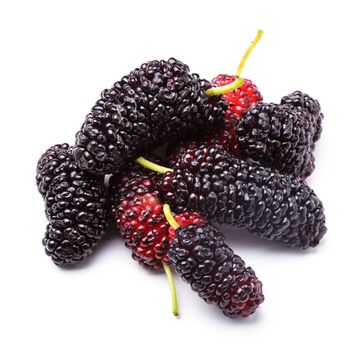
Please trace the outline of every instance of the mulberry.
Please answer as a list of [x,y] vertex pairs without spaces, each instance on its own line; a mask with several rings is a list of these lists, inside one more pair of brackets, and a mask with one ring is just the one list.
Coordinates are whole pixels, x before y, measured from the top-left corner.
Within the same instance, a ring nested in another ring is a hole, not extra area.
[[37,187],[45,202],[46,208],[45,212],[49,222],[42,242],[45,247],[46,254],[50,256],[55,264],[61,266],[72,265],[82,261],[90,254],[95,246],[101,239],[105,233],[107,224],[107,197],[102,177],[94,177],[88,176],[76,166],[72,154],[72,148],[65,144],[59,144],[51,147],[42,155],[38,162],[36,179]]
[[80,168],[95,174],[117,173],[125,166],[126,162],[135,159],[142,153],[172,139],[183,139],[194,134],[200,134],[212,129],[223,120],[227,105],[225,101],[217,96],[207,97],[205,91],[211,87],[209,82],[200,78],[197,74],[189,74],[189,67],[176,59],[171,58],[166,61],[150,61],[115,83],[113,87],[102,92],[101,96],[86,119],[76,137],[76,142],[73,153]]
[[291,105],[298,108],[302,110],[306,110],[310,113],[315,116],[314,128],[315,130],[313,141],[316,142],[320,138],[322,130],[322,126],[321,124],[324,117],[321,111],[320,103],[315,99],[314,99],[308,95],[303,93],[299,91],[296,91],[286,96],[281,99],[281,105]]
[[297,177],[283,174],[269,168],[262,167],[255,163],[240,160],[218,147],[207,147],[203,145],[197,148],[189,149],[180,156],[174,167],[174,171],[164,175],[161,187],[164,199],[176,212],[189,211],[195,211],[201,213],[206,219],[235,226],[246,228],[256,235],[272,240],[279,240],[290,246],[306,248],[317,245],[326,232],[324,210],[321,202],[309,186]]
[[[174,236],[174,231],[169,225],[163,214],[163,205],[158,198],[159,194],[156,189],[156,173],[135,165],[119,179],[115,177],[111,179],[112,214],[126,246],[132,250],[132,257],[142,265],[147,268],[158,269],[162,269],[164,264],[169,264],[168,251],[171,241]],[[189,223],[200,224],[204,221],[199,214],[186,212],[175,216],[181,226],[191,224]]]
[[250,267],[246,267],[244,262],[239,256],[235,255],[231,248],[225,243],[223,235],[214,227],[208,224],[199,225],[190,225],[178,228],[169,250],[169,256],[172,264],[174,264],[176,272],[180,274],[183,280],[190,284],[193,290],[203,299],[209,304],[213,304],[220,308],[226,316],[230,317],[241,316],[245,317],[255,312],[257,308],[264,300],[264,296],[262,290],[262,283],[259,281],[254,272]]
[[281,172],[299,176],[306,179],[314,170],[314,155],[313,157],[314,143],[319,139],[321,132],[321,123],[323,115],[320,111],[318,102],[299,92],[296,92],[281,99],[283,104],[264,103],[260,102],[254,107],[246,111],[243,116],[239,121],[236,129],[238,137],[237,142],[239,150],[244,158],[251,158],[267,166],[272,167]]

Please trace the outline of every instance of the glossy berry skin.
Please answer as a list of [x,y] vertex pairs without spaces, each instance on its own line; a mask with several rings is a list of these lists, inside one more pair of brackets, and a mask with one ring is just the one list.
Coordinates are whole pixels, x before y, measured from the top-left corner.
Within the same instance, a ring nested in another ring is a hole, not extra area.
[[[195,225],[201,225],[204,223],[204,219],[202,215],[196,212],[183,212],[185,213],[176,214],[174,217],[175,221],[182,227],[187,226],[192,224]],[[169,242],[171,243],[175,236],[175,229],[173,228],[169,225],[169,231],[168,229],[169,235]]]
[[51,146],[38,160],[36,180],[38,189],[44,200],[46,208],[45,212],[49,222],[42,242],[45,247],[46,254],[50,256],[55,264],[60,266],[73,265],[83,261],[91,252],[105,234],[107,223],[107,196],[102,177],[91,177],[77,167],[72,154],[72,148],[65,144]]
[[169,226],[164,216],[162,203],[150,193],[142,195],[136,195],[131,199],[127,200],[123,200],[117,209],[116,222],[127,247],[132,249],[132,257],[142,265],[151,268],[158,269],[162,268],[163,263],[169,264],[168,254],[167,256],[169,245],[168,232]]
[[217,147],[207,147],[203,145],[194,149],[190,149],[182,154],[174,166],[174,172],[165,174],[163,178],[162,189],[164,201],[168,203],[175,212],[190,211],[196,211],[203,215],[205,219],[234,226],[246,228],[257,236],[272,240],[281,241],[290,246],[304,248],[313,247],[317,245],[326,232],[324,211],[322,203],[308,185],[297,177],[283,174],[269,168],[261,166],[255,163],[240,160],[227,152]]
[[305,110],[315,117],[314,125],[313,123],[314,130],[313,143],[319,140],[321,135],[322,129],[322,121],[324,117],[321,111],[321,107],[319,101],[300,91],[297,91],[285,96],[281,99],[281,105],[291,105],[301,110]]
[[[218,139],[219,143],[222,144],[227,145],[230,152],[239,157],[240,155],[239,149],[237,145],[237,135],[236,130],[237,124],[243,113],[250,108],[256,105],[260,100],[261,102],[263,98],[255,83],[254,85],[250,79],[244,79],[243,85],[236,89],[222,95],[222,98],[229,104],[225,114],[225,119],[230,121],[231,125],[225,125]],[[210,82],[215,86],[224,86],[232,83],[239,77],[225,74],[220,74]]]
[[[171,241],[174,236],[174,231],[170,226],[163,213],[163,204],[158,198],[158,193],[156,189],[157,173],[148,170],[135,164],[132,168],[120,177],[115,177],[111,179],[112,215],[124,241],[126,246],[132,250],[132,257],[146,268],[159,269],[163,269],[163,263],[169,264],[168,251]],[[193,223],[200,224],[203,222],[203,218],[197,213],[182,213],[174,218],[182,225]]]
[[251,158],[263,164],[274,168],[281,172],[306,178],[314,171],[314,157],[313,153],[315,142],[319,139],[321,131],[321,122],[323,118],[318,102],[299,92],[296,92],[281,99],[283,104],[264,103],[260,102],[254,107],[245,112],[243,116],[239,121],[236,129],[238,137],[237,142],[239,150],[244,158]]
[[204,91],[211,87],[209,82],[201,79],[197,74],[189,74],[189,66],[171,57],[166,61],[151,61],[143,64],[114,84],[112,88],[103,91],[100,98],[87,116],[80,130],[76,135],[76,141],[74,151],[75,158],[80,168],[95,174],[119,173],[127,162],[135,159],[149,150],[171,140],[185,139],[195,134],[205,134],[223,121],[227,103],[219,96],[207,98]]
[[[263,98],[257,87],[253,84],[251,80],[245,79],[244,84],[240,87],[230,92],[223,94],[222,97],[228,104],[225,115],[225,120],[223,124],[218,127],[213,133],[205,137],[201,136],[197,137],[193,137],[191,141],[175,142],[171,144],[168,153],[168,157],[171,164],[175,161],[172,159],[176,159],[183,150],[189,147],[196,147],[205,142],[207,146],[220,145],[225,149],[238,157],[241,157],[237,142],[237,136],[236,129],[238,121],[246,110],[256,105],[256,103],[262,100]],[[211,83],[215,86],[223,86],[234,82],[237,78],[237,76],[222,74],[214,78]]]
[[204,224],[200,225],[190,225],[182,227],[176,230],[176,235],[172,242],[169,252],[171,263],[175,266],[176,272],[180,274],[183,280],[190,284],[192,289],[205,301],[218,307],[227,317],[235,317],[240,316],[245,317],[255,312],[257,308],[264,300],[264,296],[262,290],[262,283],[259,281],[254,272],[250,267],[246,267],[244,262],[239,256],[235,255],[231,248],[225,243],[223,235],[214,227],[209,224]]
[[[252,81],[248,79],[244,79],[244,83],[238,88],[232,91],[223,94],[223,97],[228,104],[228,107],[226,113],[226,118],[231,120],[231,115],[228,115],[230,112],[236,116],[241,117],[244,111],[254,106],[257,102],[262,101],[263,97],[257,87]],[[225,74],[220,74],[211,81],[212,85],[217,86],[224,86],[232,83],[239,77]]]
[[[114,175],[109,178],[109,192],[112,214],[115,214],[115,211],[122,201],[132,199],[136,194],[141,195],[149,193],[158,198],[159,193],[157,184],[159,180],[159,174],[136,164],[132,164],[129,168],[119,175]],[[156,163],[160,164],[160,160],[147,156],[148,159]]]

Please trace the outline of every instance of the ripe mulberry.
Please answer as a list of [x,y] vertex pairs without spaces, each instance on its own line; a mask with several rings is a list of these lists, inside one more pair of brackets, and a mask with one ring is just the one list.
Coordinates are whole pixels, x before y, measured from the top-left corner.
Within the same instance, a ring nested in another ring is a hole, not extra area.
[[[120,177],[112,177],[111,182],[112,215],[124,241],[126,246],[132,250],[132,258],[145,267],[155,269],[162,269],[164,264],[169,264],[168,251],[171,241],[174,236],[174,232],[168,223],[163,213],[163,205],[158,198],[159,194],[156,188],[156,173],[136,165]],[[186,213],[178,214],[176,218],[181,226],[193,223],[197,225],[203,223],[203,219],[198,213]]]
[[169,255],[171,262],[175,266],[176,272],[180,274],[183,280],[190,284],[193,290],[203,299],[209,304],[213,304],[220,308],[226,316],[230,317],[241,316],[245,317],[253,313],[264,300],[262,289],[262,283],[259,281],[254,272],[250,267],[246,267],[244,262],[239,256],[235,255],[231,248],[225,243],[223,235],[214,227],[208,224],[199,225],[190,225],[182,227],[176,230],[176,235],[169,250]]
[[298,92],[292,94],[282,98],[282,104],[264,103],[260,102],[254,107],[246,111],[243,116],[239,121],[236,129],[238,137],[237,142],[239,150],[244,158],[251,158],[267,166],[272,167],[281,172],[296,175],[306,179],[314,170],[314,155],[313,157],[314,144],[320,136],[321,130],[321,123],[323,116],[320,112],[319,103],[308,96]]
[[163,178],[162,187],[164,202],[169,203],[175,212],[194,211],[201,213],[206,219],[235,226],[246,228],[256,235],[272,240],[279,240],[290,246],[306,248],[317,245],[326,232],[324,210],[321,202],[309,186],[297,177],[283,174],[269,168],[262,167],[257,164],[238,159],[218,147],[207,147],[203,145],[194,149],[189,149],[180,156],[174,167],[174,171],[166,173]]
[[314,99],[308,95],[303,93],[299,91],[296,91],[284,97],[280,100],[282,105],[291,105],[298,108],[302,110],[306,110],[310,113],[315,116],[314,127],[315,131],[313,139],[314,143],[320,138],[322,130],[322,126],[321,124],[324,117],[321,111],[320,103],[315,99]]
[[105,234],[107,222],[107,197],[102,177],[94,177],[88,176],[78,168],[72,155],[72,148],[65,144],[59,144],[51,147],[42,155],[38,162],[36,179],[37,187],[45,202],[46,208],[45,212],[49,222],[42,242],[45,247],[46,254],[50,256],[55,264],[61,266],[72,265],[82,261],[90,254],[95,246]]
[[204,92],[211,87],[209,82],[200,78],[197,74],[189,74],[189,67],[176,59],[172,58],[166,61],[150,61],[115,83],[113,87],[102,92],[101,96],[86,119],[76,137],[76,143],[73,153],[80,168],[95,174],[117,173],[123,168],[127,161],[135,159],[142,153],[172,139],[183,139],[194,134],[205,133],[223,121],[227,105],[225,101],[219,96],[207,97]]

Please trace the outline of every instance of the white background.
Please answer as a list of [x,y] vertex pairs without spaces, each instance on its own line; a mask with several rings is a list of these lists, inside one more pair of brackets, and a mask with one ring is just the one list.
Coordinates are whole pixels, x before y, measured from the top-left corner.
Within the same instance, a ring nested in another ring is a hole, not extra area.
[[[275,1],[171,1],[2,1],[0,7],[1,170],[0,313],[0,349],[106,349],[127,348],[150,349],[246,349],[349,348],[349,262],[349,175],[348,171],[350,115],[349,102],[349,18],[345,1]],[[260,88],[266,101],[278,102],[283,95],[299,89],[319,99],[325,116],[323,136],[316,149],[317,167],[309,182],[324,203],[329,231],[319,247],[305,251],[284,248],[280,244],[257,239],[244,232],[228,235],[229,243],[254,269],[263,282],[266,300],[258,311],[248,319],[238,320],[227,319],[219,311],[203,302],[180,279],[176,278],[181,316],[177,320],[172,316],[169,290],[165,275],[151,273],[138,266],[117,235],[111,233],[83,266],[68,270],[57,268],[44,253],[41,240],[45,227],[44,207],[34,182],[36,160],[45,149],[55,143],[73,142],[75,133],[102,90],[145,61],[173,56],[189,64],[192,70],[209,79],[220,73],[234,73],[241,56],[259,28],[265,29],[265,35],[247,63],[243,76],[252,79]]]

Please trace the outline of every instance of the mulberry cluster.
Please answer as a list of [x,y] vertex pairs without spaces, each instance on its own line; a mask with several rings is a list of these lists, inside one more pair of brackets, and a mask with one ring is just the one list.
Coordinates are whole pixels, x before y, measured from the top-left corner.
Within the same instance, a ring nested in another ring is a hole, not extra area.
[[117,173],[124,169],[126,162],[134,159],[146,151],[172,139],[181,140],[195,134],[202,134],[210,130],[223,121],[227,105],[221,97],[207,97],[204,92],[211,86],[209,82],[200,78],[197,74],[189,74],[189,67],[176,59],[171,58],[166,61],[151,61],[142,65],[114,84],[113,88],[102,91],[101,96],[86,119],[76,137],[76,142],[73,153],[80,168],[95,174]]
[[208,220],[246,228],[258,236],[272,240],[279,240],[290,246],[305,248],[316,246],[326,231],[324,210],[321,202],[313,191],[305,182],[294,176],[285,175],[269,168],[263,167],[257,164],[238,159],[219,147],[202,145],[197,148],[189,149],[180,156],[174,167],[174,171],[164,174],[162,186],[164,201],[170,204],[173,209],[179,212],[190,210],[199,212]]
[[306,179],[314,170],[314,158],[313,153],[315,141],[319,139],[321,131],[321,123],[323,115],[320,111],[319,102],[306,95],[298,91],[283,98],[281,104],[266,103],[260,102],[254,107],[246,111],[243,116],[239,121],[236,129],[238,137],[237,141],[240,152],[244,158],[251,158],[267,166],[272,167],[281,172],[296,175]]
[[[323,115],[318,101],[299,91],[283,97],[280,104],[263,103],[261,94],[251,80],[241,78],[242,70],[251,52],[264,33],[260,29],[243,56],[235,75],[220,74],[210,82],[190,73],[187,65],[175,59],[149,61],[122,78],[109,89],[104,90],[76,134],[75,145],[60,144],[50,147],[37,162],[36,177],[37,188],[45,203],[45,213],[49,222],[42,242],[46,252],[58,266],[73,265],[84,260],[91,252],[104,235],[111,215],[126,246],[131,249],[133,258],[146,268],[163,269],[169,281],[173,305],[173,314],[178,315],[176,292],[171,272],[170,264],[203,300],[218,307],[227,317],[250,316],[264,300],[262,284],[253,271],[224,241],[224,237],[210,222],[246,228],[257,236],[282,242],[293,247],[307,248],[316,246],[326,232],[325,217],[322,203],[304,180],[314,169],[314,147],[321,134]],[[152,156],[142,157],[160,146],[163,151],[169,145],[161,163]],[[110,174],[108,193],[104,183]],[[171,165],[172,169],[159,165]]]
[[216,228],[209,224],[203,224],[199,226],[195,225],[190,225],[182,227],[176,230],[176,236],[173,240],[169,252],[170,261],[175,265],[176,272],[180,274],[184,281],[190,284],[193,290],[203,299],[209,304],[213,304],[220,308],[226,316],[232,317],[237,316],[250,316],[264,300],[261,283],[256,276],[254,272],[250,267],[246,267],[244,262],[239,256],[235,255],[231,248],[224,242],[224,237]]
[[54,263],[60,266],[72,265],[80,262],[90,254],[95,246],[105,234],[107,222],[107,197],[104,185],[103,178],[88,176],[76,166],[72,154],[72,148],[65,144],[59,144],[51,147],[42,155],[38,162],[36,179],[37,187],[45,202],[46,208],[45,212],[49,222],[47,226],[45,236],[42,241],[47,255],[51,256]]

